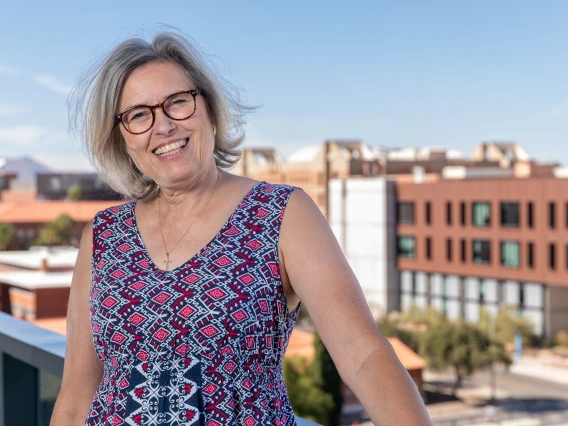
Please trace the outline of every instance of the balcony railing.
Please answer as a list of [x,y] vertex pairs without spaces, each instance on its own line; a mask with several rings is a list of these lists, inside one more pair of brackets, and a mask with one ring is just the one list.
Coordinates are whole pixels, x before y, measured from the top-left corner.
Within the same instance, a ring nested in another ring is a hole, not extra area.
[[[0,426],[48,426],[57,395],[59,391],[63,371],[65,347],[65,336],[44,329],[27,322],[15,318],[10,315],[0,312]],[[312,426],[316,424],[297,417],[297,426]]]

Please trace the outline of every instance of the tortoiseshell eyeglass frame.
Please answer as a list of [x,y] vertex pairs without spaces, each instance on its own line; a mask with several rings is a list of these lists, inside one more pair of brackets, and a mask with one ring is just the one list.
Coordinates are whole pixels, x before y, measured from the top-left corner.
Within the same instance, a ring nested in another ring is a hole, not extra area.
[[[189,118],[195,114],[197,103],[195,97],[201,93],[198,89],[185,91],[177,92],[168,96],[160,103],[153,106],[145,105],[136,105],[129,108],[123,111],[116,116],[117,122],[121,123],[125,130],[132,134],[137,135],[145,133],[150,130],[153,126],[155,121],[155,109],[161,108],[166,116],[171,119],[176,121],[180,121],[185,120]],[[182,118],[177,119],[170,116],[165,109],[164,106],[169,99],[173,97],[185,93],[191,94],[194,100],[194,110],[189,116]],[[128,112],[132,110],[140,107],[144,107],[149,108],[152,114],[152,122],[148,129],[142,132],[138,132],[136,133],[129,130],[126,125],[122,119],[124,115]]]

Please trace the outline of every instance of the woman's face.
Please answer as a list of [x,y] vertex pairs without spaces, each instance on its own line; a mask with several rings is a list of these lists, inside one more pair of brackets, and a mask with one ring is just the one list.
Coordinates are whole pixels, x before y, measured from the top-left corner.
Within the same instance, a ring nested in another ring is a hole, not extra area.
[[[213,128],[209,118],[204,100],[201,95],[196,95],[196,111],[190,118],[179,121],[171,119],[165,115],[162,108],[155,109],[155,119],[153,127],[145,133],[135,135],[130,133],[120,124],[120,130],[126,144],[127,151],[139,169],[161,187],[174,189],[189,185],[205,173],[214,165],[213,151],[214,147]],[[117,114],[133,106],[144,105],[152,106],[160,103],[167,97],[178,92],[197,89],[192,81],[179,65],[169,62],[155,62],[134,70],[125,83],[119,101]]]

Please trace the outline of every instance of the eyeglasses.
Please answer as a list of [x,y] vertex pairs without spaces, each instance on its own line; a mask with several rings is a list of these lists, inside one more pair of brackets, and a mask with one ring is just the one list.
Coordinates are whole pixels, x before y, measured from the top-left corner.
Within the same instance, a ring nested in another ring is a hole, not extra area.
[[161,108],[166,116],[173,120],[179,121],[190,118],[196,112],[196,96],[201,93],[197,90],[190,90],[172,94],[166,98],[160,103],[154,106],[140,105],[129,108],[116,116],[117,121],[121,123],[128,132],[136,135],[144,133],[150,130],[154,124],[155,120],[155,109]]

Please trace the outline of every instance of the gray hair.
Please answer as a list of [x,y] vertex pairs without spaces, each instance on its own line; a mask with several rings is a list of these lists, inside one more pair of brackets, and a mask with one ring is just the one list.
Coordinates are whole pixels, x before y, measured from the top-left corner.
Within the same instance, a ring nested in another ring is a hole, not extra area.
[[167,31],[156,34],[150,42],[138,37],[128,38],[92,64],[82,75],[69,97],[71,130],[83,140],[87,155],[93,166],[103,174],[111,187],[128,199],[151,200],[157,196],[158,188],[155,182],[141,173],[129,157],[115,117],[119,98],[127,77],[136,69],[153,62],[172,62],[182,67],[203,95],[210,119],[216,129],[214,156],[217,167],[229,168],[237,162],[241,154],[238,148],[244,138],[245,115],[255,109],[241,103],[239,90],[218,74],[200,51],[195,42],[178,32]]

